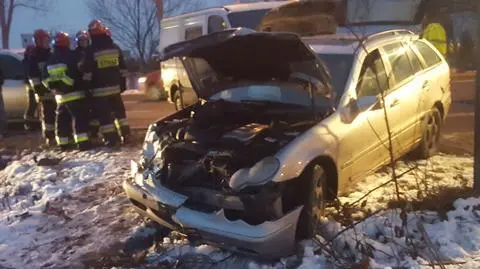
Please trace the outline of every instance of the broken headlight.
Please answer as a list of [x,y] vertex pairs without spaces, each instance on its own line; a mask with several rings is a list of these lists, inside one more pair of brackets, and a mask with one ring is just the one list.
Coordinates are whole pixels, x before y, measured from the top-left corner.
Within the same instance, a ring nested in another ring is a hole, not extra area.
[[243,168],[235,172],[230,179],[229,186],[234,190],[240,190],[248,186],[257,186],[262,185],[268,182],[275,174],[279,170],[280,166],[280,161],[275,157],[271,156],[263,159],[250,168]]

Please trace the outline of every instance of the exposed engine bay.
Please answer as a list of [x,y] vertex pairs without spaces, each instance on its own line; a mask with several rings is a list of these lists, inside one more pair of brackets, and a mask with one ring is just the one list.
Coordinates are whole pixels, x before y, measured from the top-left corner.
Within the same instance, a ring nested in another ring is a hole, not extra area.
[[180,192],[186,187],[198,187],[226,191],[230,191],[229,182],[232,175],[239,169],[253,166],[263,158],[273,155],[296,137],[317,123],[312,118],[312,112],[305,108],[287,107],[258,104],[247,104],[230,102],[221,100],[197,105],[185,111],[184,116],[159,122],[146,139],[151,144],[145,146],[145,155],[152,160],[150,165],[154,167],[157,178],[167,187]]

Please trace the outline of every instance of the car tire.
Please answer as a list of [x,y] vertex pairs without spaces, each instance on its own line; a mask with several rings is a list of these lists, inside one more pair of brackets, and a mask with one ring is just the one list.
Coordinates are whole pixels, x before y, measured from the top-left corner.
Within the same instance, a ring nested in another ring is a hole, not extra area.
[[319,163],[313,163],[305,170],[301,177],[300,192],[309,194],[304,197],[303,205],[304,207],[299,218],[297,226],[297,239],[307,239],[312,237],[318,233],[322,217],[325,212],[325,208],[328,195],[328,180],[326,169]]
[[165,99],[165,94],[156,86],[149,86],[147,89],[145,94],[148,100],[153,101],[160,101]]
[[174,104],[176,112],[177,111],[181,110],[185,107],[184,106],[182,99],[180,95],[180,90],[176,90],[173,95],[173,100],[172,100]]
[[426,114],[423,124],[422,130],[422,137],[420,143],[416,149],[412,152],[413,157],[419,159],[427,159],[433,156],[437,153],[440,136],[440,133],[442,125],[442,119],[440,111],[436,108],[434,108]]

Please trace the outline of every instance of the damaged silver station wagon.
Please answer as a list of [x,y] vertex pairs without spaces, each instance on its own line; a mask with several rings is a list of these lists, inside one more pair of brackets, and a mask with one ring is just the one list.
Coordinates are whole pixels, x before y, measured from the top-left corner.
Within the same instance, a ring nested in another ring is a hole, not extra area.
[[[382,105],[376,98],[356,99],[355,94],[358,77],[365,73],[372,80],[371,74],[361,68],[363,60],[376,64],[361,50],[351,50],[352,55],[361,67],[351,66],[350,75],[347,68],[345,92],[334,91],[328,69],[308,44],[295,34],[258,32],[239,28],[215,33],[172,45],[163,50],[162,60],[177,58],[182,61],[199,99],[196,103],[151,125],[147,131],[141,161],[132,163],[132,177],[124,182],[124,188],[130,200],[139,212],[166,227],[207,243],[235,251],[256,255],[262,258],[273,259],[293,253],[296,240],[311,237],[323,213],[325,202],[334,198],[341,187],[361,174],[354,171],[371,171],[388,162],[388,151],[376,144],[362,144],[371,112],[379,119],[373,126],[378,127],[383,114]],[[418,113],[418,130],[418,135],[405,142],[406,147],[398,155],[416,146],[433,154],[434,149],[430,147],[437,139],[439,129],[429,129],[430,119],[436,120],[439,126],[444,117],[433,108]],[[450,91],[442,88],[448,95],[439,96],[439,101],[446,100],[445,115],[449,105]],[[388,42],[399,42],[402,36],[389,35]],[[442,60],[439,67],[430,69],[449,72]]]

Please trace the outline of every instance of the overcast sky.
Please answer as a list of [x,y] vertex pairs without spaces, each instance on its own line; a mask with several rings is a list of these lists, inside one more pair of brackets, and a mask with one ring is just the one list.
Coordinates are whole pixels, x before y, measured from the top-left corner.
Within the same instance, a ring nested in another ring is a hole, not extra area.
[[[10,48],[19,48],[22,46],[20,34],[25,33],[30,33],[39,28],[53,29],[65,31],[71,33],[75,33],[81,29],[85,29],[92,18],[88,9],[85,4],[86,0],[57,0],[54,9],[45,15],[37,14],[31,10],[21,9],[17,9],[14,18],[10,38]],[[221,3],[227,3],[232,1],[230,0],[203,0],[207,6],[218,5]]]

